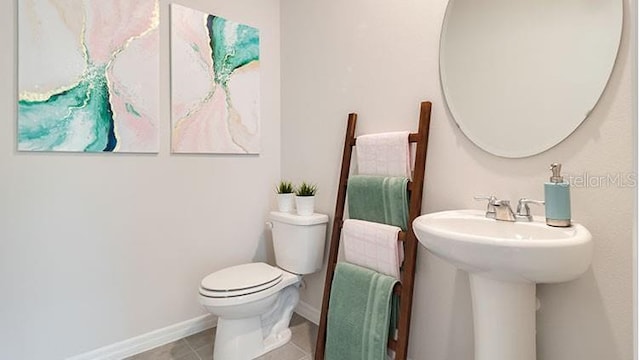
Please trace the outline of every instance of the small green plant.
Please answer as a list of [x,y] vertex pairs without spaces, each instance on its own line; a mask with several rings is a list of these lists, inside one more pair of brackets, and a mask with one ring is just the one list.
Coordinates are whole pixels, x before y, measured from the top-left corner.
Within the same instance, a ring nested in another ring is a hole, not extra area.
[[293,184],[289,181],[282,180],[276,187],[276,193],[281,194],[294,193],[294,189]]
[[305,183],[307,182],[302,182],[302,184],[297,188],[295,192],[297,196],[314,196],[317,190],[317,189],[316,185],[310,184]]

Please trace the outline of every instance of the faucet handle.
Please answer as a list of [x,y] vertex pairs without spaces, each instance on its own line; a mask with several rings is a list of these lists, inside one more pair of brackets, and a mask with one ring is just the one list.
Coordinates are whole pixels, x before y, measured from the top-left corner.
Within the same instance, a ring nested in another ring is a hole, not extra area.
[[517,220],[526,221],[532,221],[532,217],[530,211],[529,204],[544,205],[546,202],[539,200],[534,200],[526,198],[521,198],[518,202],[517,210],[516,211],[516,216]]
[[477,195],[473,197],[475,201],[476,200],[479,201],[483,200],[487,200],[489,204],[491,204],[498,200],[497,199],[496,196],[492,195]]
[[494,199],[496,198],[495,195],[477,195],[473,197],[475,198],[473,199],[478,200],[485,200]]
[[496,213],[495,204],[497,200],[496,196],[492,195],[476,195],[478,196],[474,196],[474,200],[480,201],[481,200],[486,200],[487,202],[486,212],[485,217],[495,219],[496,217]]

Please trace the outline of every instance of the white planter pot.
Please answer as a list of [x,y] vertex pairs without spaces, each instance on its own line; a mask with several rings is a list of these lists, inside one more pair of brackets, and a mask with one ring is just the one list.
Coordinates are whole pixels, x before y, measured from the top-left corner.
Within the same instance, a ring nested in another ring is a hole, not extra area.
[[313,215],[314,211],[315,200],[315,196],[295,196],[295,202],[296,206],[297,214],[303,216],[308,216]]
[[294,193],[284,193],[280,194],[277,194],[278,209],[280,212],[291,213],[294,211],[295,195]]

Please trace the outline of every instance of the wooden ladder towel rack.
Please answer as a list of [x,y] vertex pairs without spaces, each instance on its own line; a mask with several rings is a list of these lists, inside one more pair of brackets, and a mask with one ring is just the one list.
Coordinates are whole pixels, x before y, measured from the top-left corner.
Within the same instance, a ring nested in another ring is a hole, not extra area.
[[[409,134],[409,142],[416,143],[416,152],[413,179],[409,184],[410,197],[409,204],[409,218],[406,232],[401,232],[399,239],[403,241],[405,254],[401,275],[401,280],[393,290],[400,297],[400,307],[398,316],[397,337],[391,332],[388,347],[395,351],[395,360],[406,360],[407,356],[415,272],[417,249],[417,240],[411,225],[414,219],[420,215],[421,210],[431,109],[431,102],[421,102],[418,132]],[[324,360],[326,339],[328,309],[331,286],[337,261],[343,221],[348,179],[353,147],[356,143],[355,130],[357,119],[357,114],[351,113],[348,118],[337,197],[334,219],[333,223],[320,321],[315,353],[315,360]]]

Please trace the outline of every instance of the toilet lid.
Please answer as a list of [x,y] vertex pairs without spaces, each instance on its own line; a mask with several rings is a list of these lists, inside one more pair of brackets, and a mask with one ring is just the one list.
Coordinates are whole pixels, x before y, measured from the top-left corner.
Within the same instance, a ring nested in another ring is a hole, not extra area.
[[213,273],[204,278],[201,283],[201,288],[209,292],[245,292],[258,287],[263,288],[268,288],[281,280],[282,276],[282,270],[263,263],[249,263],[226,268]]
[[199,289],[199,293],[203,296],[211,298],[228,298],[239,297],[253,294],[261,292],[269,289],[279,284],[282,280],[282,278],[279,278],[274,281],[266,284],[250,288],[233,291],[234,290],[226,291],[212,291],[202,288]]

